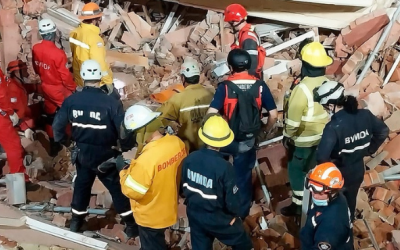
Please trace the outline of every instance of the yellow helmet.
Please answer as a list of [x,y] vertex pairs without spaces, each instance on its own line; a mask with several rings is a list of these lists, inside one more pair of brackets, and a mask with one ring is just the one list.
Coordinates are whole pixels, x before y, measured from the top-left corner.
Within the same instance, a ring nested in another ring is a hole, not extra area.
[[329,56],[327,54],[322,44],[318,42],[312,42],[310,43],[305,45],[301,51],[301,59],[309,64],[314,67],[325,67],[330,65],[333,63],[333,59]]
[[205,120],[201,128],[199,129],[198,134],[201,140],[206,144],[213,147],[218,147],[218,148],[227,146],[233,141],[234,137],[234,133],[229,127],[228,123],[218,114],[212,114]]

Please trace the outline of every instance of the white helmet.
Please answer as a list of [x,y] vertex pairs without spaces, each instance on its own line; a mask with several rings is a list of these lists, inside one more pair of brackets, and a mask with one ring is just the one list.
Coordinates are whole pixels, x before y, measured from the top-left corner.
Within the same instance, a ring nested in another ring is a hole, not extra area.
[[344,97],[344,87],[342,84],[335,81],[326,81],[319,87],[314,89],[314,102],[318,102],[322,105],[332,104],[336,104],[338,101]]
[[127,130],[136,130],[141,128],[145,126],[161,115],[161,112],[153,112],[152,110],[145,106],[137,104],[135,104],[127,109],[125,115],[124,120],[124,124]]
[[85,60],[81,66],[80,74],[83,80],[99,80],[102,78],[101,69],[101,68],[98,62],[94,60]]
[[50,19],[44,19],[40,20],[38,25],[39,27],[39,33],[42,35],[55,32],[57,29],[55,23]]
[[198,75],[200,75],[200,70],[197,62],[192,60],[188,60],[183,63],[181,67],[181,74],[182,74],[186,77],[190,77]]

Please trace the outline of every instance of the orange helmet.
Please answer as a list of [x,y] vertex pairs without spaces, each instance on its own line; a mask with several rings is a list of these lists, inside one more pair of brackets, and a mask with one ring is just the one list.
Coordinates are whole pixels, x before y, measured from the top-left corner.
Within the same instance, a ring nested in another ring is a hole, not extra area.
[[9,63],[7,67],[7,71],[9,74],[17,70],[24,69],[28,68],[27,67],[26,63],[21,60],[16,60],[9,62]]
[[224,12],[224,21],[227,22],[241,22],[247,19],[247,12],[245,8],[242,5],[238,4],[232,4],[228,6],[227,6]]
[[92,2],[85,4],[81,12],[81,14],[79,17],[79,19],[84,20],[97,18],[103,16],[103,14],[99,6],[95,3]]
[[327,162],[316,166],[316,167],[307,174],[306,188],[310,189],[310,191],[316,192],[321,193],[319,192],[338,190],[342,188],[344,184],[344,180],[340,171],[335,165],[335,164],[331,162]]

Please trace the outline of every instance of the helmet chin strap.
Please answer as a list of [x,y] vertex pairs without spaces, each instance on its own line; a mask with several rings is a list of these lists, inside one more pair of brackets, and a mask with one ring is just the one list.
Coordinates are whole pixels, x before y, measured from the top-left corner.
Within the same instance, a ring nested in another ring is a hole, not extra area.
[[239,24],[234,25],[233,22],[229,22],[230,26],[231,26],[233,31],[230,33],[235,34],[239,32],[236,28],[242,24],[245,20],[243,19],[239,22],[237,23]]

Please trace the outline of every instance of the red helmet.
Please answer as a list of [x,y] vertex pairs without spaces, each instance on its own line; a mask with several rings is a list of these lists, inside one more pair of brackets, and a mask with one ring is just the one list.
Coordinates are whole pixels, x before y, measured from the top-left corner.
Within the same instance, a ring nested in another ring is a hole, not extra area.
[[240,22],[246,19],[247,17],[247,12],[245,8],[242,5],[238,4],[232,4],[228,6],[227,6],[224,13],[224,21],[227,22]]

